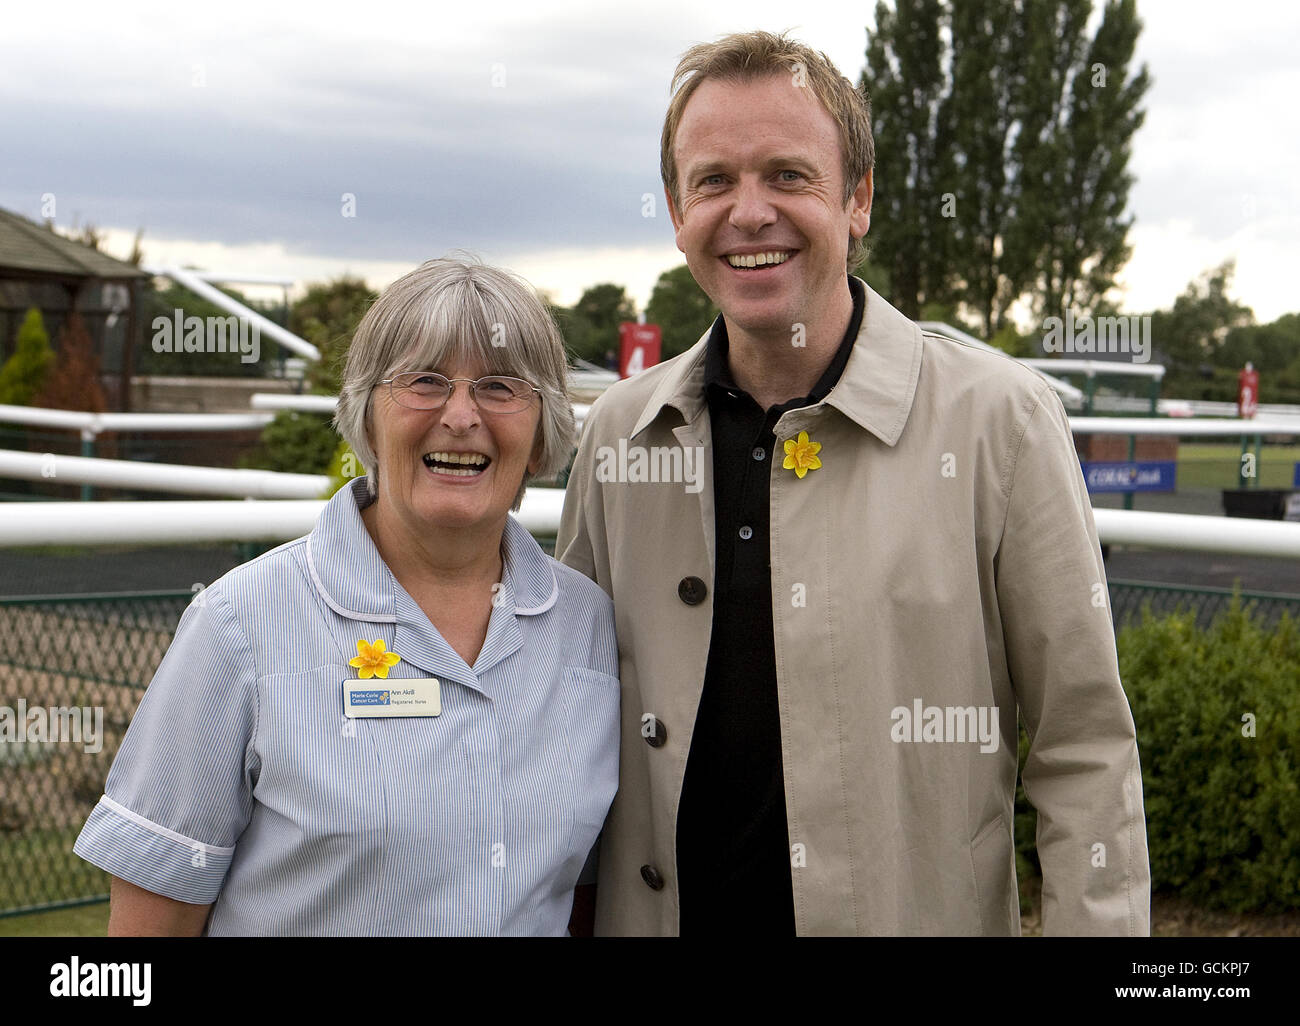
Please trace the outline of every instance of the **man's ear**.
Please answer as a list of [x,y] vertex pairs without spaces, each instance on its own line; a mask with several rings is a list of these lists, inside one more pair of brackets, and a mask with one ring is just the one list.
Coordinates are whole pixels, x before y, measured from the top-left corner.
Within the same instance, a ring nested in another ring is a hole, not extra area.
[[674,228],[676,245],[681,252],[685,253],[681,238],[681,232],[683,223],[683,219],[674,202],[666,186],[665,185],[664,194],[670,218]]
[[854,237],[859,239],[865,237],[869,230],[871,209],[873,194],[873,169],[869,169],[857,186],[849,202],[850,224],[850,234]]

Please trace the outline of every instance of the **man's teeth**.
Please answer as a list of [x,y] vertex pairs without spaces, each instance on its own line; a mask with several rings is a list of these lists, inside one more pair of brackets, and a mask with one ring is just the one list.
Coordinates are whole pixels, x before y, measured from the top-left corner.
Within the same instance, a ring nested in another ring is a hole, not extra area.
[[423,460],[427,466],[441,473],[453,476],[475,476],[482,473],[490,461],[483,453],[463,453],[433,452],[424,454]]
[[730,265],[737,268],[751,268],[784,263],[791,255],[789,251],[777,251],[754,254],[738,255],[728,255],[727,259]]

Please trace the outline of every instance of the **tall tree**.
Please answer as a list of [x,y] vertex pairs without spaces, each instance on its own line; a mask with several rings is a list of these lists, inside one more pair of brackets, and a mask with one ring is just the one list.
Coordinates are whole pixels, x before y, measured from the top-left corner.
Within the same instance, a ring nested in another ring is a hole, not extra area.
[[621,322],[637,320],[635,306],[622,285],[603,283],[587,288],[572,309],[572,318],[561,318],[561,327],[567,328],[566,341],[574,355],[602,365],[607,350],[617,350],[619,340],[618,327]]
[[1020,56],[1016,51],[1022,43],[1015,0],[983,0],[974,4],[959,3],[950,11],[950,86],[940,106],[938,124],[948,143],[940,151],[938,186],[944,191],[940,225],[945,263],[938,273],[947,276],[944,291],[973,311],[986,338],[998,333],[1001,309],[1024,287],[1024,273],[1002,243],[1013,215],[1015,170],[1013,158]]
[[1267,324],[1252,324],[1238,325],[1230,330],[1223,344],[1213,356],[1217,366],[1235,369],[1241,368],[1247,362],[1253,363],[1256,368],[1264,372],[1281,371],[1300,360],[1300,313],[1288,313]]
[[1252,324],[1254,320],[1253,311],[1229,296],[1236,263],[1230,260],[1204,272],[1177,297],[1171,309],[1152,313],[1152,338],[1154,344],[1167,358],[1171,378],[1199,373],[1203,365],[1211,365],[1233,331]]
[[1150,83],[1145,67],[1129,75],[1140,24],[1134,0],[1107,0],[1094,36],[1087,33],[1093,0],[897,0],[895,11],[877,3],[877,29],[867,48],[862,85],[871,98],[877,151],[877,210],[872,222],[873,260],[889,269],[894,302],[912,317],[926,304],[959,301],[977,315],[987,337],[999,331],[1010,307],[1023,298],[1040,318],[1068,307],[1088,309],[1101,300],[1129,255],[1125,210],[1132,178],[1127,169],[1132,137],[1145,116],[1139,105]]
[[897,12],[879,1],[875,10],[877,32],[869,39],[862,82],[871,102],[876,163],[873,184],[872,224],[868,238],[871,264],[881,270],[892,291],[887,295],[910,317],[918,317],[922,304],[947,300],[952,278],[946,258],[950,234],[942,219],[941,154],[946,153],[949,132],[938,117],[945,90],[941,29],[947,13],[941,0],[897,0]]
[[662,333],[662,360],[681,354],[695,344],[716,318],[719,312],[695,280],[686,263],[661,273],[646,308],[646,321],[660,326]]
[[[1096,35],[1088,41],[1085,32],[1091,2],[1074,0],[1059,7],[1075,8],[1061,33],[1075,40],[1069,55],[1071,72],[1063,77],[1060,107],[1066,111],[1064,123],[1057,122],[1058,173],[1052,180],[1058,218],[1042,236],[1033,285],[1039,317],[1062,313],[1063,309],[1089,310],[1105,295],[1132,253],[1126,237],[1134,218],[1124,215],[1134,177],[1128,170],[1133,136],[1146,116],[1140,105],[1151,81],[1144,65],[1129,79],[1128,73],[1142,25],[1136,14],[1136,0],[1113,0],[1106,4]],[[1039,17],[1053,30],[1054,0],[1036,0],[1047,12]],[[1032,219],[1022,219],[1021,226],[1032,232]],[[1034,84],[1026,82],[1026,92],[1031,92]]]

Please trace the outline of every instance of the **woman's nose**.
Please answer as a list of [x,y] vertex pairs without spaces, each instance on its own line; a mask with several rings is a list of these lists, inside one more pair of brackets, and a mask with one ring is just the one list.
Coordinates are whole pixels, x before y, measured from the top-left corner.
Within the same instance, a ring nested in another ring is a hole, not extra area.
[[462,380],[452,381],[452,393],[441,409],[442,421],[450,430],[463,431],[472,427],[479,422],[479,410],[471,394],[470,382]]

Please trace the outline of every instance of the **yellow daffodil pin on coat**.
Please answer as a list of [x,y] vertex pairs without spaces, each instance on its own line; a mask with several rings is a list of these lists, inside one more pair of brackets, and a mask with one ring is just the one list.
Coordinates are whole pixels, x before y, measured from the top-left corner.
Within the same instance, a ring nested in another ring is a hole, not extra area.
[[817,454],[822,447],[821,443],[810,441],[808,433],[802,430],[796,439],[789,439],[784,442],[785,457],[783,464],[783,469],[793,469],[799,479],[803,479],[810,469],[819,469],[822,464]]
[[384,639],[377,639],[372,643],[362,639],[357,641],[358,655],[349,661],[349,665],[359,669],[359,676],[362,681],[376,676],[386,680],[390,668],[400,662],[400,655],[387,651]]

